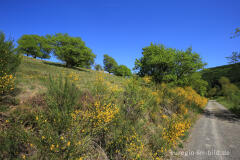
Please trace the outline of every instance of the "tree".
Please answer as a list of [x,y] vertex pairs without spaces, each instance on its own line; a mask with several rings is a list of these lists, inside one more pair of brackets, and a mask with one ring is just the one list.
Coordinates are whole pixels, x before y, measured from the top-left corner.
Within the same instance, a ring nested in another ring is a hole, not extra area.
[[20,63],[20,56],[16,54],[15,55],[15,50],[13,42],[13,40],[9,39],[10,40],[6,40],[5,35],[4,33],[0,32],[0,103],[3,99],[2,95],[3,96],[12,91],[14,87],[14,79],[15,81],[14,75],[16,70]]
[[132,75],[131,71],[127,66],[123,65],[119,65],[119,67],[118,65],[114,71],[114,75],[121,76],[131,76]]
[[15,53],[15,50],[13,40],[9,39],[10,40],[6,40],[5,34],[2,32],[0,32],[0,77],[4,76],[2,75],[14,74],[16,70],[20,63],[20,59],[19,55]]
[[202,96],[206,95],[207,92],[208,82],[202,79],[202,75],[200,72],[196,72],[192,74],[189,78],[189,80],[188,84],[185,84],[192,87],[196,92]]
[[236,28],[233,34],[234,35],[230,37],[233,38],[240,36],[240,27],[239,27],[237,28]]
[[210,89],[209,89],[208,93],[208,97],[212,97],[216,96],[217,92],[217,88],[215,87]]
[[157,82],[173,82],[178,84],[179,85],[183,85],[187,84],[192,74],[201,69],[204,67],[205,63],[203,63],[200,57],[197,53],[192,53],[192,51],[191,47],[184,51],[179,50],[171,48],[167,48],[163,45],[159,45],[153,44],[151,42],[151,45],[147,47],[143,48],[143,52],[142,53],[143,57],[140,58],[135,61],[135,69],[139,71],[138,74],[139,75],[143,77],[146,76],[151,76]]
[[100,64],[96,64],[94,67],[96,71],[100,71],[103,70],[102,66]]
[[232,52],[232,55],[229,57],[225,57],[227,58],[229,62],[227,63],[231,64],[234,64],[240,62],[240,52]]
[[18,42],[18,46],[17,50],[19,53],[26,54],[27,56],[31,55],[35,58],[38,57],[43,59],[50,58],[50,56],[49,55],[52,50],[52,46],[49,44],[49,40],[43,36],[35,35],[24,35],[16,42]]
[[66,34],[59,33],[51,37],[54,48],[53,52],[58,58],[59,59],[65,62],[67,67],[71,67],[75,66],[82,67],[90,68],[90,66],[94,63],[94,59],[96,56],[97,55],[93,54],[91,49],[87,47],[86,46],[84,41],[79,37],[72,37],[67,34]]
[[42,54],[41,58],[40,56],[39,58],[44,59],[48,59],[50,58],[50,54],[53,50],[53,46],[52,44],[51,37],[47,36],[41,36],[40,38],[39,36],[40,44],[39,42],[40,51]]
[[237,86],[231,83],[229,79],[226,77],[221,77],[219,80],[219,82],[221,86],[221,91],[222,95],[226,97],[230,100],[231,98],[232,97],[239,92],[239,90]]
[[110,56],[106,54],[105,53],[103,62],[104,64],[104,70],[110,73],[114,73],[115,68],[116,69],[118,65],[116,61],[115,62],[114,58],[110,57]]

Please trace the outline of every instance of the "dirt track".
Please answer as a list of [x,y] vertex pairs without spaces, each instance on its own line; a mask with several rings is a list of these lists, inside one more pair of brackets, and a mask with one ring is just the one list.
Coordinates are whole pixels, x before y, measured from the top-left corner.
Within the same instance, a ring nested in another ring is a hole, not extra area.
[[240,119],[235,116],[235,115],[231,113],[224,107],[220,104],[215,101],[209,101],[207,106],[202,117],[197,121],[192,130],[190,137],[189,137],[183,152],[174,154],[183,155],[178,159],[189,160],[240,160]]

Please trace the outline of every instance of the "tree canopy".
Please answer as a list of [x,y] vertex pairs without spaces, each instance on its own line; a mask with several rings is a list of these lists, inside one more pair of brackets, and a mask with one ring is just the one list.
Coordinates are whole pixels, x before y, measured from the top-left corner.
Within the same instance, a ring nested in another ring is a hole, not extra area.
[[94,67],[96,71],[100,71],[103,70],[102,66],[100,64],[96,64]]
[[49,54],[50,54],[52,50],[52,46],[49,43],[47,38],[43,36],[35,35],[24,35],[17,41],[18,45],[17,49],[18,53],[26,54],[28,56],[30,55],[34,57],[34,58],[38,57],[43,59],[50,58]]
[[96,56],[92,51],[90,48],[86,47],[85,42],[79,37],[72,37],[67,34],[66,34],[59,33],[51,37],[54,48],[53,52],[58,58],[59,59],[65,62],[67,67],[71,67],[76,66],[90,68],[93,63]]
[[6,40],[5,34],[2,32],[0,32],[0,77],[1,77],[5,74],[14,74],[18,65],[20,64],[20,59],[19,55],[15,54],[15,50],[13,42],[13,40],[9,39],[10,40]]
[[240,52],[232,52],[232,55],[228,57],[225,58],[227,58],[229,62],[227,63],[232,64],[239,63],[240,61]]
[[115,59],[106,54],[104,54],[104,61],[103,59],[104,66],[104,70],[110,73],[114,73],[114,72],[118,65],[116,61],[114,60]]
[[163,45],[159,45],[150,43],[152,44],[151,45],[147,47],[143,48],[143,52],[142,53],[143,57],[140,58],[135,61],[135,69],[139,71],[137,75],[144,76],[152,76],[155,81],[158,82],[174,82],[180,85],[184,85],[188,83],[189,79],[190,76],[197,71],[203,68],[205,64],[197,53],[192,53],[192,49],[191,47],[184,51],[171,48],[167,48]]
[[233,38],[240,36],[240,27],[239,27],[237,28],[236,28],[233,34],[234,35],[230,37]]
[[131,76],[132,75],[131,71],[127,66],[123,65],[119,65],[119,67],[118,65],[114,71],[114,75],[121,76]]

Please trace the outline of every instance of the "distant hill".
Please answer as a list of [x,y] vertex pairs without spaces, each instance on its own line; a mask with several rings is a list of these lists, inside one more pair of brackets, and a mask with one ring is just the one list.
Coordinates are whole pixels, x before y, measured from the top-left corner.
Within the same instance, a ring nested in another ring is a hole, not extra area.
[[219,85],[218,80],[223,76],[229,78],[231,82],[240,87],[240,63],[236,63],[236,64],[225,65],[211,68],[206,69],[202,71],[201,70],[203,79],[207,81],[209,83],[209,87],[214,87],[215,85]]

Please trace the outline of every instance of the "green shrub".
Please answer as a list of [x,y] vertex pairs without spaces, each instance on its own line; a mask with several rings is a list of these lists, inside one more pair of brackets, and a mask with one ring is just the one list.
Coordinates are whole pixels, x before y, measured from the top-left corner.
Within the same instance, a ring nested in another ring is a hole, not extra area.
[[14,75],[16,70],[20,63],[20,59],[19,55],[16,55],[15,52],[13,41],[14,40],[6,40],[5,35],[4,33],[0,32],[0,96],[4,95],[8,93],[14,89],[14,82],[15,78]]
[[0,159],[19,159],[25,157],[25,153],[28,151],[29,147],[29,133],[25,131],[23,127],[17,124],[11,123],[9,126],[2,131],[0,130],[0,153]]
[[78,103],[80,96],[80,92],[78,88],[72,83],[67,79],[63,79],[60,75],[60,78],[53,79],[55,78],[50,77],[48,84],[48,91],[46,97],[47,107],[44,111],[36,113],[35,120],[37,125],[38,131],[36,142],[37,148],[39,148],[41,158],[65,159],[74,158],[79,158],[84,156],[87,152],[88,147],[90,139],[84,132],[85,122],[83,117],[77,117],[75,111],[81,107]]
[[217,91],[217,88],[213,87],[215,88],[211,88],[208,92],[208,97],[212,97],[216,95]]
[[127,76],[131,76],[132,75],[131,71],[127,66],[123,65],[119,65],[119,67],[118,65],[114,71],[114,74],[118,76],[125,76],[123,77]]
[[5,75],[14,74],[16,70],[20,63],[20,59],[19,55],[15,54],[15,51],[14,44],[13,40],[9,39],[10,40],[6,40],[5,34],[2,32],[0,32],[0,70],[1,68],[0,75],[1,77]]
[[229,79],[225,77],[221,77],[219,80],[219,82],[221,85],[221,91],[222,95],[229,99],[229,100],[234,96],[232,95],[236,95],[239,90],[237,86],[229,82],[231,81]]

